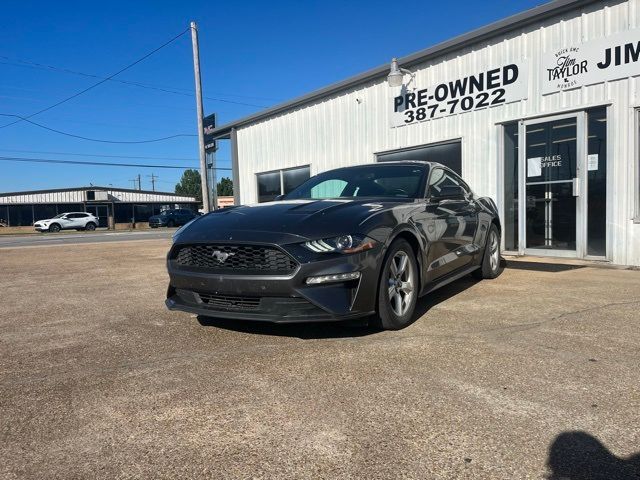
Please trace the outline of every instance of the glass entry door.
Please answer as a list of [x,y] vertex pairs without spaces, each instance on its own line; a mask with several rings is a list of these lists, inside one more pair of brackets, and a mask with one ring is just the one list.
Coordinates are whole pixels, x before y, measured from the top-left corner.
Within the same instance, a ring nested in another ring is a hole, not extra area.
[[582,225],[582,209],[579,199],[580,176],[583,153],[583,113],[570,116],[555,117],[550,119],[529,121],[524,123],[524,156],[521,171],[524,178],[524,201],[522,206],[524,222],[523,235],[526,252],[532,254],[564,256],[577,256],[581,237],[578,233]]

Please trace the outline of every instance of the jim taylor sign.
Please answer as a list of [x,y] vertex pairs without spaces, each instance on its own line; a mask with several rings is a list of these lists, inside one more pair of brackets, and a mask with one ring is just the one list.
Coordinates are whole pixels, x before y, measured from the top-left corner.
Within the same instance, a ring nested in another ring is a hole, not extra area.
[[480,72],[460,78],[442,82],[431,87],[402,92],[393,98],[393,109],[391,117],[391,126],[396,127],[437,118],[501,105],[527,98],[527,85],[528,71],[526,62],[519,62]]
[[613,35],[604,37],[583,43],[561,48],[543,55],[541,72],[542,78],[542,93],[547,94],[579,87],[632,76],[640,75],[640,28]]

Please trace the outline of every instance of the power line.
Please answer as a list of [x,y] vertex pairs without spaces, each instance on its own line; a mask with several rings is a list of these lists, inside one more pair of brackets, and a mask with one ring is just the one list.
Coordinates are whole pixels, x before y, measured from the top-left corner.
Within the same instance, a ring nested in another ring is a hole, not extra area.
[[[198,169],[198,166],[158,165],[138,164],[130,163],[98,162],[50,159],[40,158],[9,157],[0,156],[0,161],[35,163],[69,164],[81,165],[104,166],[129,167],[142,168],[152,168],[175,169],[187,170],[188,169]],[[217,170],[233,170],[230,168],[222,168],[222,167]]]
[[142,156],[126,155],[104,154],[78,153],[66,152],[44,151],[25,150],[13,149],[0,149],[0,151],[18,153],[32,153],[41,154],[64,155],[74,156],[91,157],[114,158],[139,159],[186,161],[198,161],[198,158],[165,157],[159,156]]
[[27,119],[45,112],[52,109],[77,97],[108,81],[112,78],[134,66],[141,62],[163,48],[172,43],[190,30],[189,27],[179,34],[150,52],[140,58],[132,63],[119,70],[113,74],[86,88],[52,105],[25,117],[17,116],[19,119],[11,123],[0,126],[0,129],[24,121],[28,121]]
[[[1,64],[16,66],[21,67],[36,68],[93,78],[103,79],[106,78],[97,75],[79,71],[21,59],[0,55],[1,58],[8,61],[0,61]],[[163,91],[169,93],[193,96],[193,93],[189,93],[190,91],[182,88],[153,85],[145,83],[119,79],[109,79],[109,81],[147,89]],[[279,101],[279,99],[244,95],[219,93],[219,95],[242,98],[262,100]],[[253,106],[267,108],[266,106],[237,102],[213,97],[203,96],[205,99],[224,102],[235,103],[242,105]]]
[[[197,137],[197,134],[176,134],[160,138],[134,141],[120,141],[101,139],[92,138],[74,134],[55,129],[36,122],[29,119],[29,117],[24,117],[19,115],[13,114],[0,113],[0,116],[15,117],[21,119],[17,121],[23,121],[43,129],[59,134],[88,141],[113,144],[140,144],[157,142],[182,137]],[[18,122],[14,122],[0,127],[0,129]]]

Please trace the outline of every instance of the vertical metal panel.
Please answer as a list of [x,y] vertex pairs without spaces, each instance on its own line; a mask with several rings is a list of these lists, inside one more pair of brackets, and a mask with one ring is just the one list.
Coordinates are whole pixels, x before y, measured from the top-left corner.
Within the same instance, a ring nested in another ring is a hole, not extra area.
[[632,106],[637,104],[638,78],[619,80],[541,96],[539,68],[543,53],[640,26],[640,0],[599,2],[518,30],[496,39],[460,50],[414,68],[417,86],[427,86],[525,59],[529,62],[528,99],[503,106],[451,116],[393,129],[389,125],[390,98],[393,93],[385,81],[378,80],[237,129],[238,173],[242,204],[257,202],[255,173],[310,164],[312,174],[341,166],[373,162],[374,152],[432,143],[462,137],[463,175],[477,193],[494,197],[501,191],[498,164],[500,146],[496,123],[598,104],[612,103],[609,113],[609,141],[611,152],[608,162],[608,214],[610,258],[614,263],[640,265],[640,224],[634,224],[636,185],[632,175],[637,161],[634,144],[635,130]]

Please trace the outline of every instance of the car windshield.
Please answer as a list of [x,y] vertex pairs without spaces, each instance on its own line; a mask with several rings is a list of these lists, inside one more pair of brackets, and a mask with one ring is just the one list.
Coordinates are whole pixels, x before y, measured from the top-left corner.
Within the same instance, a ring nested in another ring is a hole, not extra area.
[[311,178],[282,198],[289,199],[318,199],[368,197],[415,198],[422,196],[425,175],[427,171],[426,166],[412,165],[390,165],[371,165],[338,169],[322,173]]
[[66,213],[61,213],[63,214],[59,214],[53,217],[54,218],[60,218],[66,215]]

